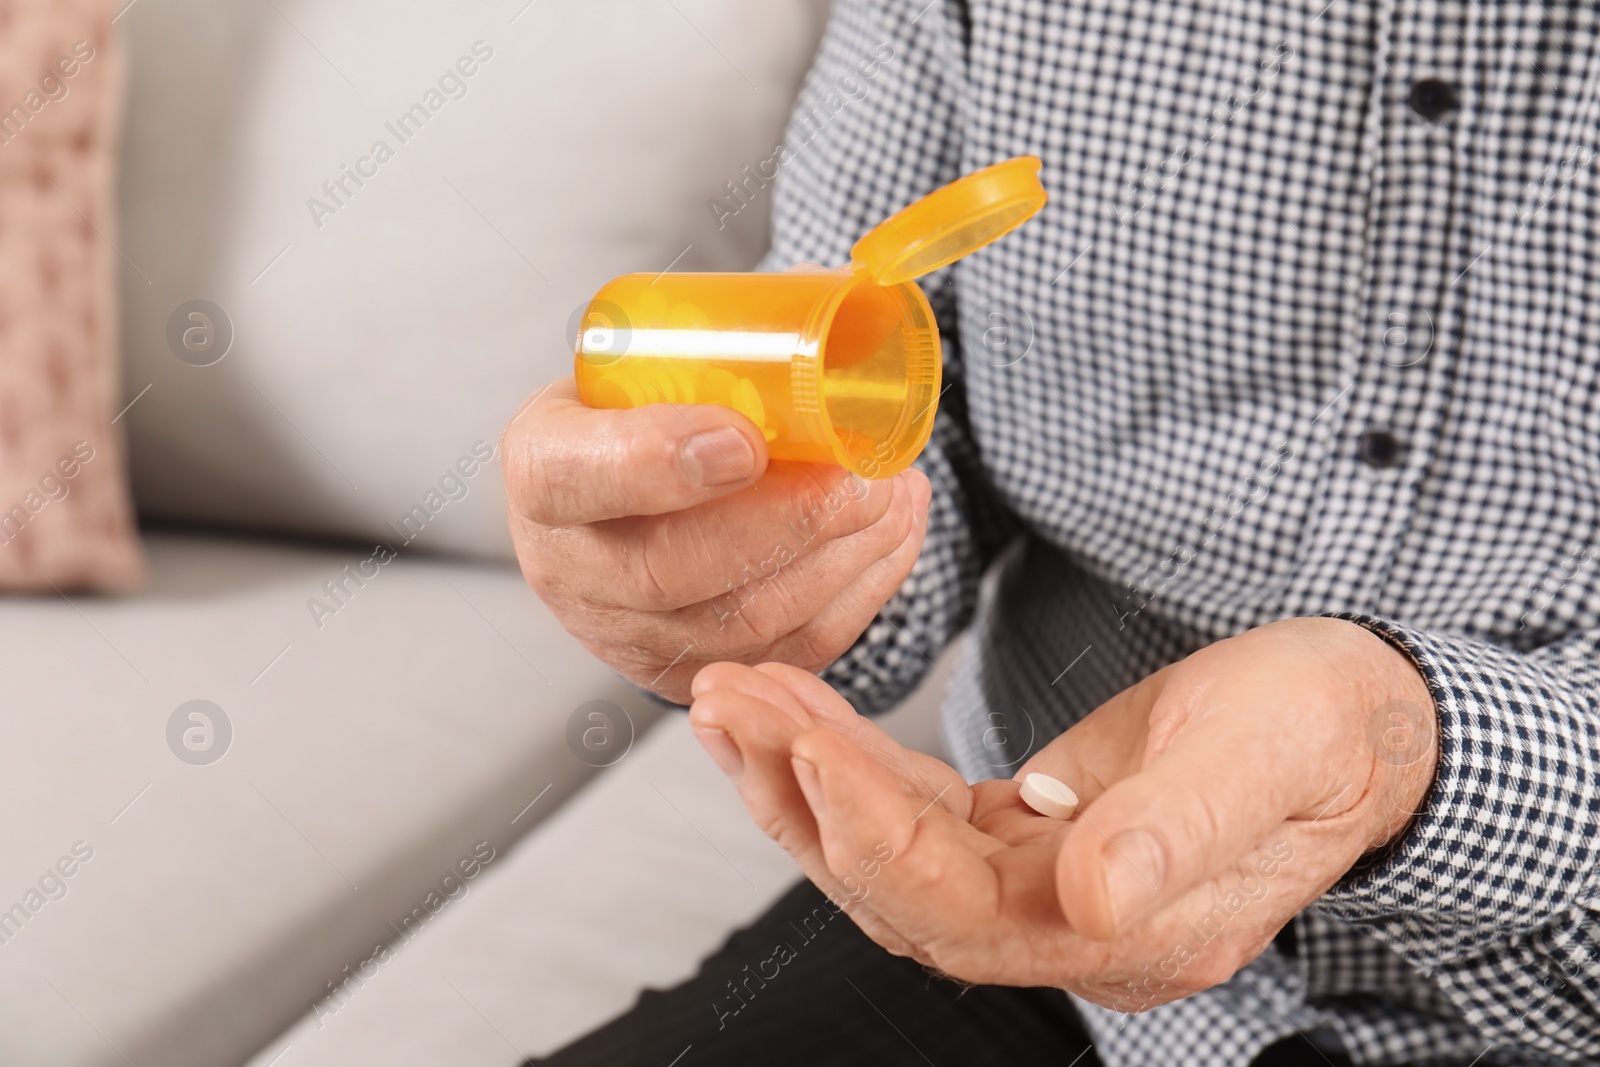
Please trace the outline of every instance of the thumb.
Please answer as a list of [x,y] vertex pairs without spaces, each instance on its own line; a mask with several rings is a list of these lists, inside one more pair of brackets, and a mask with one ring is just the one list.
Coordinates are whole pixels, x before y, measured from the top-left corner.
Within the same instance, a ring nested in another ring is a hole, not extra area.
[[710,404],[649,403],[638,407],[589,407],[580,398],[572,378],[554,383],[514,418],[501,439],[505,482],[513,512],[543,526],[574,526],[627,516],[661,514],[683,510],[752,486],[769,464],[766,443],[761,430],[734,409]]
[[1228,869],[1308,803],[1309,776],[1295,772],[1303,760],[1290,757],[1281,731],[1263,731],[1246,716],[1220,714],[1203,717],[1182,731],[1143,770],[1114,784],[1082,811],[1066,837],[1057,858],[1056,883],[1062,911],[1075,930],[1090,938],[1109,940],[1126,932],[1129,927]]

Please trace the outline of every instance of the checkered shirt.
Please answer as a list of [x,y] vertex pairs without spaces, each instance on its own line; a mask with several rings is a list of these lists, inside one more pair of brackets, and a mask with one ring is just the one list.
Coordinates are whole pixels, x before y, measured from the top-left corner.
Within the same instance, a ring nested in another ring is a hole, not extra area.
[[894,210],[969,170],[1023,153],[1041,156],[1049,207],[1005,240],[924,281],[945,332],[947,380],[934,440],[918,462],[935,486],[927,543],[908,581],[827,677],[868,713],[890,707],[924,676],[941,649],[972,623],[946,703],[947,735],[969,777],[1009,776],[1021,760],[1121,688],[1206,644],[1278,618],[1341,613],[1408,652],[1430,685],[1439,711],[1439,772],[1428,806],[1390,852],[1344,877],[1258,959],[1220,987],[1133,1017],[1081,1004],[1108,1064],[1240,1064],[1297,1029],[1363,1063],[1600,1061],[1600,534],[1600,185],[1600,6],[1585,0],[840,0],[782,148],[770,266],[845,262],[853,239]]

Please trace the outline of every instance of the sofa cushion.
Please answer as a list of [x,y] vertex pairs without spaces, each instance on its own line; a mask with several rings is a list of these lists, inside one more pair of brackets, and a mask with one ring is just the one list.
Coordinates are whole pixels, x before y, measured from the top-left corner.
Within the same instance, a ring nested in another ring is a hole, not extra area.
[[448,563],[406,555],[367,567],[372,548],[313,548],[158,534],[148,538],[153,582],[147,595],[121,602],[56,596],[0,601],[0,653],[6,681],[7,740],[0,748],[0,814],[7,828],[0,863],[0,1059],[7,1063],[205,1065],[240,1062],[300,1015],[379,939],[431,926],[483,872],[485,850],[500,854],[602,763],[626,750],[621,707],[642,732],[659,712],[569,638],[533,598],[513,566]]
[[[520,3],[485,0],[407,6],[402,15],[378,0],[278,0],[271,4],[168,0],[126,12],[132,71],[123,183],[124,251],[155,284],[126,271],[128,395],[152,387],[129,413],[135,493],[143,515],[376,538],[433,494],[447,500],[417,544],[511,559],[496,472],[450,500],[450,470],[479,440],[493,442],[524,396],[572,368],[568,322],[602,283],[622,271],[746,269],[765,249],[768,196],[754,187],[736,216],[710,202],[734,203],[725,185],[770,156],[818,37],[827,0],[762,0],[757,18],[747,0],[609,0],[605,3]],[[177,354],[168,324],[195,302],[232,336],[231,351]]]

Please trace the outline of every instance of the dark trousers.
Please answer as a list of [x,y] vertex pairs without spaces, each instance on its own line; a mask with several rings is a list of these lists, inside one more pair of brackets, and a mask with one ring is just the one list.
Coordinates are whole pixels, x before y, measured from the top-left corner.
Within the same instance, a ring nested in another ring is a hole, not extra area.
[[[545,1067],[770,1067],[874,1064],[889,1067],[1099,1067],[1099,1062],[1068,995],[1058,990],[964,985],[933,975],[916,962],[890,955],[863,935],[847,915],[837,912],[811,883],[803,881],[751,926],[737,932],[685,983],[665,991],[647,990],[628,1013],[545,1060],[527,1062]],[[1323,1064],[1326,1058],[1307,1042],[1297,1039],[1268,1049],[1256,1064]]]

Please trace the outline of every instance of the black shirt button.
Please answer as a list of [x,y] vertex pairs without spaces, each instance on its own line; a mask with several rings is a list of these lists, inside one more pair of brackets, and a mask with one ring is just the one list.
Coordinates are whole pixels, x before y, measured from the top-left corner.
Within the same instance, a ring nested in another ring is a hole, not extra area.
[[1372,430],[1361,434],[1358,443],[1358,452],[1361,460],[1369,466],[1376,469],[1388,469],[1398,466],[1403,459],[1404,447],[1396,436],[1387,430]]
[[1425,78],[1413,84],[1409,97],[1409,105],[1420,116],[1429,120],[1437,120],[1455,110],[1458,105],[1458,100],[1455,88],[1447,82],[1437,78]]

